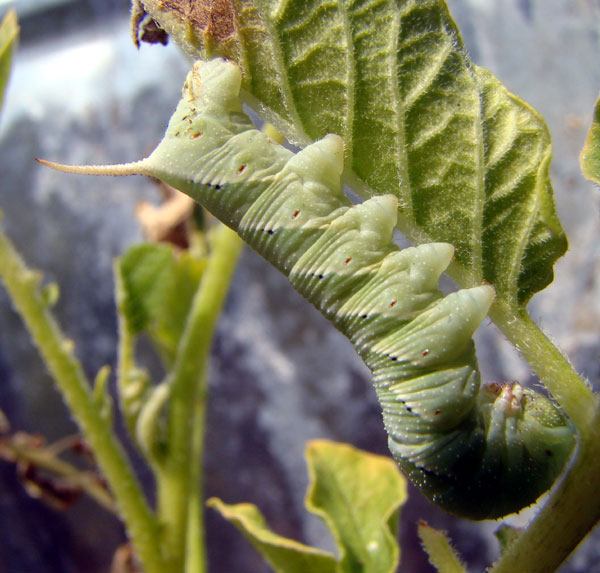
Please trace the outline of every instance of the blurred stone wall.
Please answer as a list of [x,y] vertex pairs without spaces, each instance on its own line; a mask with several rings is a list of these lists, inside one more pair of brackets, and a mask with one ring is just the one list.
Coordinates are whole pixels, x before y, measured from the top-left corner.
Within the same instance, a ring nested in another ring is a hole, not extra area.
[[[142,238],[132,212],[140,199],[158,200],[155,187],[143,178],[88,178],[54,173],[33,163],[37,155],[70,163],[102,163],[138,159],[155,146],[177,101],[189,65],[174,47],[144,46],[138,53],[129,40],[128,0],[72,1],[40,4],[40,9],[26,12],[21,43],[0,126],[0,207],[4,212],[3,225],[29,263],[60,284],[61,296],[56,312],[91,377],[104,364],[116,364],[116,319],[112,296],[111,259]],[[331,547],[322,524],[304,513],[302,500],[307,482],[303,453],[307,439],[334,438],[385,455],[386,439],[367,370],[347,342],[266,263],[246,249],[217,334],[211,367],[206,460],[206,495],[218,495],[228,502],[257,502],[274,528],[283,534]],[[511,90],[536,107],[548,121],[556,145],[552,173],[559,212],[570,239],[571,251],[557,265],[555,283],[532,301],[532,312],[592,383],[598,384],[600,349],[600,258],[597,190],[580,175],[577,160],[600,86],[600,4],[594,0],[452,0],[449,4],[475,62],[491,69]],[[112,553],[124,535],[113,518],[85,499],[66,513],[57,513],[24,495],[11,466],[0,462],[0,570],[43,573],[106,572]],[[8,414],[15,429],[41,432],[53,440],[75,429],[5,294],[0,288],[0,407]],[[415,490],[402,516],[402,572],[430,572],[416,539],[414,523],[422,516],[433,526],[448,530],[474,571],[482,570],[497,550],[489,534],[497,525],[456,521],[426,503]],[[211,572],[260,572],[269,571],[240,534],[213,512],[207,514],[207,529]],[[480,359],[486,379],[535,381],[530,372],[492,327],[477,335]],[[600,557],[592,540],[564,568],[564,572],[600,571]],[[140,467],[142,480],[151,488],[151,477]]]

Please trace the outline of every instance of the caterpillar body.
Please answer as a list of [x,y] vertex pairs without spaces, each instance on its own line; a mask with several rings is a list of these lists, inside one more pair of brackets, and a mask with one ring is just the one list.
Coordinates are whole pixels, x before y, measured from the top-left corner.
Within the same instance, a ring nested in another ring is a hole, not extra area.
[[472,335],[486,315],[494,296],[493,288],[485,285],[444,295],[438,289],[438,280],[454,254],[449,244],[437,243],[399,250],[392,239],[398,208],[394,196],[378,196],[353,206],[342,189],[343,143],[337,135],[329,135],[295,154],[256,130],[239,101],[241,74],[237,65],[217,59],[196,64],[183,87],[183,98],[170,121],[165,137],[148,159],[119,166],[69,167],[49,164],[71,172],[102,174],[147,174],[163,180],[196,199],[288,277],[293,285],[348,337],[371,370],[393,456],[401,468],[429,499],[451,513],[473,519],[496,518],[526,507],[551,486],[571,452],[575,440],[573,426],[548,398],[517,384],[492,384],[481,388]]

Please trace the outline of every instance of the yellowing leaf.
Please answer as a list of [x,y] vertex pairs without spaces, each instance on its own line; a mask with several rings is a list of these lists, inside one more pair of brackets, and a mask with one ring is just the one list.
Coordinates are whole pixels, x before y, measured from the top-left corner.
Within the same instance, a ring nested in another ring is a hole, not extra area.
[[265,558],[277,572],[286,573],[334,573],[336,569],[336,561],[333,555],[279,535],[270,530],[258,508],[252,504],[244,503],[233,505],[229,505],[216,498],[212,498],[207,501],[207,505],[219,511],[224,518],[233,523]]
[[364,573],[383,573],[396,571],[399,561],[399,550],[396,538],[398,509],[406,500],[406,483],[395,462],[390,458],[363,452],[351,446],[323,440],[309,442],[306,454],[311,482],[306,501],[307,508],[325,521],[335,538],[341,553],[341,571],[360,571]]
[[331,554],[280,536],[270,531],[257,507],[250,504],[227,505],[214,497],[207,504],[216,509],[239,529],[276,570],[285,573],[355,572],[368,573],[391,573],[396,570],[400,559],[397,537],[399,507],[406,501],[406,482],[395,463],[389,458],[361,451],[351,446],[323,440],[309,442],[306,453],[311,484],[307,493],[306,504],[308,509],[322,518],[330,529],[337,543],[340,554],[339,561]]

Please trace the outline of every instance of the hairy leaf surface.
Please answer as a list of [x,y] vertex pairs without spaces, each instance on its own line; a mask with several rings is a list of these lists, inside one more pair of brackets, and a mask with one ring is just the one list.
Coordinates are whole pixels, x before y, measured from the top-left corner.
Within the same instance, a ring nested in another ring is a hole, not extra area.
[[429,557],[430,563],[437,569],[438,573],[467,573],[459,558],[452,547],[449,540],[444,532],[435,529],[431,527],[425,522],[421,522],[418,527],[418,534],[421,540],[422,545]]
[[514,308],[523,307],[532,295],[552,281],[554,261],[566,251],[566,240],[555,214],[551,188],[547,173],[551,152],[546,126],[533,110],[511,94],[490,73],[475,67],[469,60],[456,27],[443,0],[309,0],[301,3],[288,0],[144,0],[145,7],[193,59],[219,54],[235,60],[243,69],[247,100],[293,142],[302,146],[331,132],[344,137],[348,182],[363,195],[394,193],[399,199],[399,228],[416,242],[445,241],[456,247],[457,278],[463,286],[471,286],[484,280],[494,284],[500,297]]

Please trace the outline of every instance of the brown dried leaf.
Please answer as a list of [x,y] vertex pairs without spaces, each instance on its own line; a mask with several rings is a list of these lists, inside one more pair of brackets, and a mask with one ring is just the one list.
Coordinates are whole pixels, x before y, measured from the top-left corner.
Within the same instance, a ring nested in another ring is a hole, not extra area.
[[184,248],[188,246],[187,233],[187,222],[192,215],[194,207],[194,201],[189,197],[164,184],[165,199],[164,203],[158,207],[148,202],[140,202],[136,210],[136,215],[142,226],[144,233],[149,240],[155,242],[169,242]]

